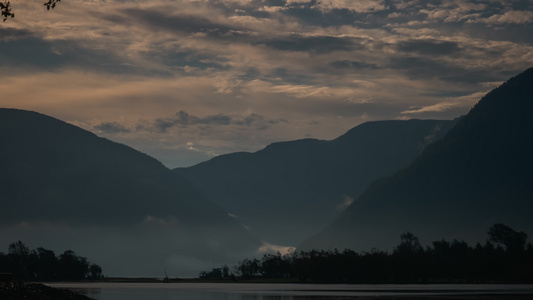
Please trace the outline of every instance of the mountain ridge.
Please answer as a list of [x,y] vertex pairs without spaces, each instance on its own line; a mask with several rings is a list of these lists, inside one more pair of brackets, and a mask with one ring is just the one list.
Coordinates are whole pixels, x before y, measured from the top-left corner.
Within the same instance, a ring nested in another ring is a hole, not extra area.
[[[124,145],[107,140],[70,124],[39,113],[12,109],[0,109],[0,205],[0,242],[7,243],[22,240],[49,248],[69,248],[76,247],[89,252],[88,256],[103,260],[101,264],[108,273],[123,276],[127,274],[144,275],[158,273],[166,266],[169,270],[179,270],[181,264],[204,263],[211,265],[213,260],[222,261],[228,260],[241,251],[253,252],[260,246],[260,242],[252,236],[223,210],[211,202],[184,179],[175,174],[154,158]],[[107,253],[102,245],[113,245],[114,250]],[[187,276],[196,275],[200,267],[191,272]],[[127,260],[123,252],[135,257]],[[175,262],[176,256],[180,257],[181,262]]]
[[428,146],[409,166],[389,177],[376,181],[335,221],[321,232],[300,245],[301,249],[338,247],[368,250],[372,247],[390,248],[403,232],[410,231],[428,242],[435,238],[457,238],[472,241],[482,241],[484,230],[494,223],[500,222],[512,225],[519,229],[533,230],[528,214],[533,210],[533,193],[529,187],[533,185],[533,160],[530,155],[533,151],[533,121],[527,115],[533,111],[533,69],[528,69],[487,94],[441,139]]
[[306,235],[310,235],[333,220],[347,203],[361,192],[372,179],[387,175],[408,164],[430,140],[441,136],[457,121],[439,120],[409,120],[405,121],[378,121],[361,124],[335,139],[331,140],[304,139],[274,143],[254,153],[241,152],[218,156],[210,160],[188,168],[179,168],[172,170],[188,180],[217,204],[236,216],[242,224],[249,227],[252,233],[269,243],[293,246]]

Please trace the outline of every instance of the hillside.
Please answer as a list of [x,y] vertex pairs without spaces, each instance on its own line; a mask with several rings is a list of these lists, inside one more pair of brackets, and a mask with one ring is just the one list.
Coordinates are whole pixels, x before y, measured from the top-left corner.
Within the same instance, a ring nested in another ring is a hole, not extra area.
[[336,221],[320,233],[302,244],[300,249],[321,248],[347,248],[369,250],[373,247],[386,249],[398,242],[400,234],[409,231],[420,237],[421,242],[427,242],[442,238],[484,242],[487,228],[496,223],[503,223],[522,231],[533,233],[533,220],[531,216],[533,209],[533,135],[533,69],[528,69],[484,96],[474,108],[454,126],[444,138],[428,146],[419,157],[405,169],[389,177],[374,182]]
[[373,180],[390,174],[408,165],[422,150],[428,143],[443,136],[455,122],[453,121],[423,120],[410,120],[408,121],[381,121],[364,123],[352,129],[343,135],[331,141],[308,139],[276,143],[254,153],[234,153],[220,156],[191,167],[172,170],[187,179],[214,202],[231,213],[256,236],[269,243],[281,245],[295,246],[305,238],[317,232],[335,219],[353,198],[358,196]]
[[0,243],[5,244],[18,240],[49,248],[75,248],[76,252],[91,257],[107,271],[106,275],[113,274],[124,276],[129,272],[145,276],[156,271],[160,277],[164,269],[173,269],[170,265],[174,264],[178,267],[178,258],[190,264],[191,259],[208,262],[221,261],[241,251],[251,251],[260,244],[243,228],[181,178],[173,173],[156,160],[127,146],[109,141],[79,128],[53,118],[33,112],[10,109],[0,109],[0,224],[1,229]]

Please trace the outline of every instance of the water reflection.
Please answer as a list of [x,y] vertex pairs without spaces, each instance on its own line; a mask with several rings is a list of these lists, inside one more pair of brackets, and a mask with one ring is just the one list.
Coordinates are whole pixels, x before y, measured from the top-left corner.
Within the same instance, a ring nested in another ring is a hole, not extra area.
[[66,284],[49,284],[55,287],[71,289],[96,300],[175,300],[179,299],[196,300],[288,300],[323,299],[328,300],[351,299],[374,299],[378,297],[390,300],[395,299],[456,299],[533,299],[533,285],[341,285],[291,284],[252,284],[230,283],[226,284],[208,283],[172,283],[168,284],[156,283],[70,283]]

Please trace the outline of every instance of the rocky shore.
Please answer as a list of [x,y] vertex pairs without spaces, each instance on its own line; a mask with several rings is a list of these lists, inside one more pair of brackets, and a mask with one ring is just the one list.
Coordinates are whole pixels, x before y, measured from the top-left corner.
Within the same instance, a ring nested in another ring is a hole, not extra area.
[[39,283],[13,282],[0,282],[0,299],[3,300],[92,300],[92,299],[69,290],[53,288]]

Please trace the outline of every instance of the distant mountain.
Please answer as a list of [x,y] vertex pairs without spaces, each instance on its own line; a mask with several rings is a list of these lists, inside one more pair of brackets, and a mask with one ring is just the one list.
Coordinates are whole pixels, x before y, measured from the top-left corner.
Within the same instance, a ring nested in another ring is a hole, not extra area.
[[390,174],[408,165],[430,142],[443,136],[453,125],[455,121],[419,120],[407,121],[380,121],[361,124],[334,140],[328,141],[312,139],[306,139],[272,144],[261,150],[254,153],[234,153],[216,157],[208,161],[191,167],[172,170],[187,179],[214,202],[231,213],[256,236],[271,244],[295,246],[305,238],[317,232],[335,219],[353,198],[358,196],[373,180]]
[[320,248],[324,249],[347,248],[369,250],[373,247],[380,249],[389,248],[398,243],[400,234],[409,231],[418,236],[422,242],[428,243],[442,238],[484,242],[487,228],[496,223],[503,223],[518,230],[533,233],[533,131],[533,67],[512,78],[483,97],[475,107],[453,127],[445,137],[428,146],[421,155],[406,168],[390,177],[374,182],[336,221],[319,234],[303,243],[300,249]]
[[[0,241],[6,250],[9,243],[20,239],[31,245],[67,249],[76,248],[102,266],[108,275],[116,271],[115,275],[127,276],[129,271],[141,276],[163,275],[164,268],[172,269],[173,260],[176,268],[187,269],[176,262],[181,258],[190,268],[193,262],[206,261],[211,268],[214,262],[223,262],[228,255],[259,247],[259,242],[222,210],[210,202],[193,187],[154,159],[127,146],[112,142],[59,120],[34,112],[10,109],[0,109]],[[111,270],[120,264],[118,270]]]

